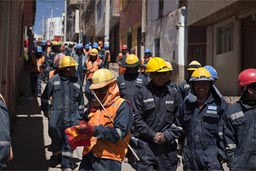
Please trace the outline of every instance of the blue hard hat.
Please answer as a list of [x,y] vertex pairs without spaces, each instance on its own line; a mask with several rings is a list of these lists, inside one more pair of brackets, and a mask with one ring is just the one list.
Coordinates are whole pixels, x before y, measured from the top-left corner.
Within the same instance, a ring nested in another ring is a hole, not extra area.
[[82,49],[83,47],[83,45],[79,43],[80,44],[75,45],[75,48],[78,49]]
[[217,70],[216,72],[215,68],[209,65],[207,65],[203,67],[208,70],[210,73],[212,78],[216,80],[218,79]]
[[94,42],[92,46],[92,48],[98,48],[99,44],[98,46],[98,43]]
[[42,45],[46,45],[47,43],[47,41],[46,40],[42,40]]
[[90,47],[89,43],[88,45],[87,43],[85,46],[85,49],[89,49]]
[[41,46],[37,46],[36,52],[42,52],[42,47]]
[[109,49],[109,46],[107,45],[104,46],[105,49]]
[[152,53],[150,49],[146,48],[144,51],[144,53]]

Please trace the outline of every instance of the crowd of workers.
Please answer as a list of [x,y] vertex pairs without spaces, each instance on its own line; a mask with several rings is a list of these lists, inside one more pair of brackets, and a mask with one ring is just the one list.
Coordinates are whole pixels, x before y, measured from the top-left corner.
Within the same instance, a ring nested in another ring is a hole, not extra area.
[[[256,104],[256,69],[247,69],[241,72],[238,77],[238,85],[241,89],[242,93],[240,100],[229,106],[214,83],[218,78],[217,72],[211,65],[203,66],[197,61],[191,61],[187,66],[188,78],[177,86],[171,79],[173,68],[171,63],[160,57],[153,57],[150,49],[146,48],[144,57],[140,59],[134,54],[129,54],[127,45],[121,45],[121,51],[116,59],[119,66],[119,76],[116,78],[108,66],[110,56],[109,47],[103,47],[103,42],[83,45],[79,44],[67,47],[54,41],[47,48],[47,42],[41,41],[35,48],[35,54],[30,62],[36,66],[31,73],[32,93],[41,98],[41,108],[44,114],[49,120],[49,135],[52,141],[50,148],[52,152],[51,160],[61,163],[62,170],[72,170],[75,166],[72,159],[73,152],[77,146],[84,146],[83,157],[79,167],[80,171],[93,170],[121,170],[121,162],[127,157],[128,161],[135,170],[176,170],[179,162],[178,153],[182,156],[183,170],[223,170],[222,164],[226,162],[231,170],[256,170],[255,130],[256,118],[255,112]],[[8,159],[12,158],[9,133],[3,133],[0,123],[0,168]],[[6,118],[2,116],[6,111],[0,100],[1,114],[0,120],[6,122]],[[41,81],[45,81],[47,85],[43,92],[41,92]],[[85,106],[85,97],[89,103]]]

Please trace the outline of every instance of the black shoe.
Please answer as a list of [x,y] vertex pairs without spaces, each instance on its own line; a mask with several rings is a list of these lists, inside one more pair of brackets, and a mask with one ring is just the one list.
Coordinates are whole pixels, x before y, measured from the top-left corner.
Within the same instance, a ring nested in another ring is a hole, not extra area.
[[50,158],[50,160],[58,162],[61,162],[62,157],[61,154],[53,154]]

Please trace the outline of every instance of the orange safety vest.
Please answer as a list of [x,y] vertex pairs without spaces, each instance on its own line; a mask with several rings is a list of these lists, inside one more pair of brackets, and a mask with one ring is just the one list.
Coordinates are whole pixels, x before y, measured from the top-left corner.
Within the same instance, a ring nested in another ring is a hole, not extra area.
[[38,72],[41,72],[41,74],[44,70],[42,66],[45,61],[45,57],[43,55],[42,57],[37,59],[37,68]]
[[92,77],[95,71],[97,71],[99,69],[99,65],[100,65],[102,61],[98,56],[97,59],[93,62],[88,58],[86,61],[86,69],[87,67],[86,76],[87,81],[88,79],[92,79]]
[[[105,140],[101,140],[94,137],[91,138],[91,145],[88,147],[85,146],[83,151],[83,155],[87,154],[92,150],[95,156],[101,158],[110,159],[114,160],[121,161],[124,159],[126,154],[128,150],[128,144],[130,137],[130,131],[123,139],[115,143]],[[116,113],[120,106],[125,100],[121,98],[118,98],[113,104],[108,107],[106,107],[107,112],[108,110],[108,115],[103,109],[99,109],[95,111],[91,111],[88,117],[89,117],[89,124],[96,126],[101,125],[105,126],[114,127],[113,123],[110,119],[109,117],[111,117],[113,121],[116,117]]]

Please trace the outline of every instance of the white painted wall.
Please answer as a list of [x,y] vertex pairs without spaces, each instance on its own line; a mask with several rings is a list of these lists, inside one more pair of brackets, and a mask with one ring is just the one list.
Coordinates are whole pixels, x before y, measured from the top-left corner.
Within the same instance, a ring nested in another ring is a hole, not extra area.
[[[164,9],[165,13],[164,18],[158,19],[158,1],[153,0],[149,0],[147,8],[147,28],[146,35],[145,48],[150,48],[155,56],[154,48],[155,50],[154,43],[154,39],[160,38],[160,56],[172,63],[174,69],[173,73],[175,81],[179,84],[184,78],[184,60],[186,55],[185,38],[185,26],[184,22],[185,20],[184,15],[182,18],[182,10],[178,9],[178,4],[174,1],[164,1]],[[169,10],[169,14],[166,10],[168,6],[169,9],[177,9],[173,11]]]
[[[237,81],[237,77],[239,73],[240,69],[240,24],[239,20],[237,20],[233,17],[221,22],[207,28],[207,56],[206,60],[207,64],[215,66],[214,67],[218,73],[218,79],[216,82],[216,86],[218,87],[222,94],[226,96],[231,95],[237,95],[238,91]],[[216,54],[216,35],[217,37],[216,31],[218,27],[229,24],[229,23],[233,23],[234,25],[233,40],[233,49],[232,51],[220,54]]]

